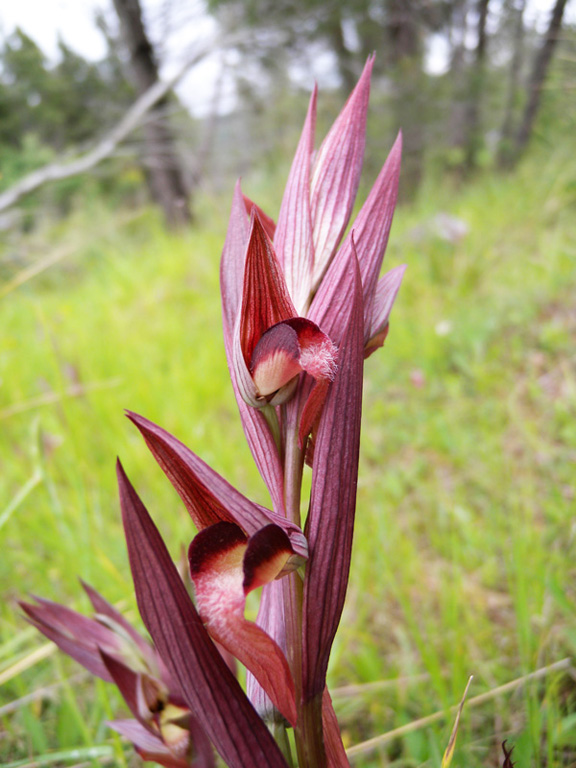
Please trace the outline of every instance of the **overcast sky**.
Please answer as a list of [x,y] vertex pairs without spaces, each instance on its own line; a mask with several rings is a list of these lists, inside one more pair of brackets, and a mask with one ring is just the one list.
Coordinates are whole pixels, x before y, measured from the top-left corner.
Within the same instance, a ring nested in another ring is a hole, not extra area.
[[[94,24],[95,12],[99,10],[107,14],[112,13],[110,0],[5,0],[0,11],[0,36],[6,36],[19,26],[38,44],[49,58],[57,57],[57,43],[59,36],[72,48],[87,58],[96,60],[105,54],[104,40]],[[202,10],[202,0],[188,0],[170,5],[180,11],[173,20],[173,29],[167,27],[163,9],[169,5],[163,0],[143,0],[148,25],[156,42],[169,41],[167,53],[186,51],[195,40],[205,39],[215,33],[215,23]],[[181,97],[195,113],[201,114],[207,111],[221,64],[218,56],[214,56],[190,73],[179,89]],[[528,21],[537,20],[540,26],[546,22],[553,4],[553,0],[528,0],[527,13]],[[576,0],[570,0],[566,12],[567,18],[576,24]],[[442,50],[432,53],[431,69],[440,69],[442,65]],[[168,57],[168,67],[177,64]]]
[[[0,37],[8,36],[18,26],[35,41],[48,57],[55,60],[58,54],[58,38],[87,59],[98,60],[106,54],[105,40],[94,24],[95,14],[100,11],[114,19],[111,0],[15,0],[11,2],[2,2],[0,13]],[[163,16],[164,0],[143,0],[148,26],[156,33],[154,42],[169,41],[169,50],[184,57],[194,42],[209,39],[216,31],[215,21],[204,13],[201,0],[188,0],[184,3],[174,3],[172,7],[181,8],[182,12],[174,14],[171,29],[166,28],[166,21]],[[191,71],[179,88],[180,95],[195,113],[202,114],[208,110],[221,64],[218,56],[213,56]],[[166,56],[168,71],[179,64],[177,58]]]

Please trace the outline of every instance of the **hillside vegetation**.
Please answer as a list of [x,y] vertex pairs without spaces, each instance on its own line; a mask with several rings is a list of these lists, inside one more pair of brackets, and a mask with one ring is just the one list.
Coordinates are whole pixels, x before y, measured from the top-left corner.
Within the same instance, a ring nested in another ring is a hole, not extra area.
[[[576,697],[571,663],[499,694],[497,687],[576,654],[576,419],[576,309],[576,161],[570,148],[541,146],[510,177],[487,173],[465,188],[427,183],[412,206],[398,210],[386,259],[387,267],[408,264],[385,349],[368,360],[356,535],[350,592],[331,667],[331,687],[358,685],[335,693],[335,702],[348,747],[459,703],[470,673],[475,675],[468,698],[492,691],[495,695],[465,707],[453,766],[501,765],[501,742],[507,738],[519,768],[576,764]],[[114,463],[118,454],[177,558],[194,534],[187,513],[122,410],[129,407],[172,431],[241,490],[264,504],[267,496],[244,442],[228,377],[221,336],[218,267],[230,198],[206,195],[198,201],[197,225],[185,234],[169,235],[151,210],[112,212],[97,200],[62,222],[3,246],[0,293],[0,761],[4,766],[133,764],[132,753],[104,724],[122,711],[117,694],[58,653],[23,621],[15,602],[32,592],[87,611],[76,577],[84,579],[134,617],[134,602],[115,488]],[[454,720],[448,715],[353,758],[363,767],[439,765]],[[281,185],[249,175],[244,190],[265,207],[281,198]],[[21,270],[42,260],[53,265],[30,279]]]

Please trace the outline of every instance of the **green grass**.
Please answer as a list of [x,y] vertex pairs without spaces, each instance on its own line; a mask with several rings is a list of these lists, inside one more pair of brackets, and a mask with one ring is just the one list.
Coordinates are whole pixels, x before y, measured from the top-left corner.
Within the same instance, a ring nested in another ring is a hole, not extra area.
[[[486,176],[464,190],[426,187],[413,207],[396,214],[386,265],[410,265],[393,316],[387,346],[367,361],[362,452],[355,547],[349,596],[331,667],[331,686],[403,678],[401,682],[335,699],[348,747],[459,702],[469,675],[474,674],[470,698],[576,652],[575,528],[576,382],[574,291],[576,287],[576,163],[569,152],[533,156],[513,177]],[[71,661],[54,653],[14,675],[9,671],[46,643],[20,618],[14,601],[32,592],[86,609],[77,581],[78,575],[133,613],[133,599],[115,492],[114,461],[118,453],[175,555],[193,534],[189,517],[122,411],[130,407],[172,431],[251,497],[266,504],[265,492],[244,443],[228,379],[221,338],[217,270],[229,202],[202,199],[199,226],[183,236],[166,235],[155,213],[113,215],[97,206],[18,245],[30,262],[60,248],[66,254],[56,265],[0,298],[0,682],[0,763],[42,758],[52,765],[98,765],[103,756],[125,766],[133,759],[103,723],[123,709],[118,698],[106,685],[83,676]],[[559,671],[464,711],[453,766],[494,765],[501,763],[500,742],[508,737],[519,767],[569,765],[576,760],[575,694],[569,677]],[[392,740],[355,763],[363,767],[439,765],[454,717]],[[459,217],[468,224],[469,234],[453,245],[437,237],[431,222],[440,210]],[[245,190],[258,200],[280,198],[258,178]],[[4,715],[1,707],[48,686],[45,698],[18,705]],[[21,266],[3,269],[6,282]]]

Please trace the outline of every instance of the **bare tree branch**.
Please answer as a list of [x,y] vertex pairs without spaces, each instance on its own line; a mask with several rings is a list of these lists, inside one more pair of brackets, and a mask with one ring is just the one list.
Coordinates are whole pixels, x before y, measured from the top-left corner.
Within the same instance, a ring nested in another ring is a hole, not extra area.
[[52,163],[34,171],[0,194],[0,212],[11,207],[23,197],[42,186],[48,182],[65,179],[86,172],[111,155],[120,143],[139,126],[144,117],[178,82],[189,70],[207,56],[221,44],[213,41],[189,57],[185,61],[169,79],[158,81],[136,100],[117,125],[110,131],[89,151],[69,161]]

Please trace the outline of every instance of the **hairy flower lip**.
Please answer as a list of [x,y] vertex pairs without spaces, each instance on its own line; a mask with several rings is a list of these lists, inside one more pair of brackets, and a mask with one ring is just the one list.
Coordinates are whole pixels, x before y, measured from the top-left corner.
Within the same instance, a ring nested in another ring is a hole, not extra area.
[[[295,392],[300,374],[309,374],[318,384],[327,383],[333,380],[337,365],[337,349],[328,336],[313,322],[305,318],[295,317],[278,323],[266,330],[254,348],[250,369],[258,394],[264,402],[274,405],[279,405],[289,400]],[[307,432],[316,418],[322,406],[326,388],[322,386],[317,393],[311,392],[305,405],[302,417],[303,431]]]

